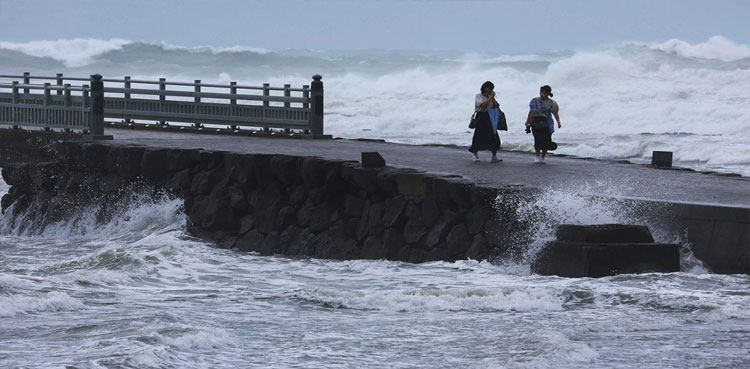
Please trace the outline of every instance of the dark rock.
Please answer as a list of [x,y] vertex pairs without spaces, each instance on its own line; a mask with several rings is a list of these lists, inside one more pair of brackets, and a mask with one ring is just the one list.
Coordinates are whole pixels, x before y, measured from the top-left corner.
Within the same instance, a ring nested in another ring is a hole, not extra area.
[[283,204],[282,194],[276,186],[268,186],[259,199],[257,207],[254,210],[254,223],[259,231],[263,233],[269,233],[274,229],[279,212]]
[[438,204],[443,206],[447,206],[451,208],[455,208],[455,205],[451,199],[449,183],[450,185],[452,179],[447,178],[443,177],[436,177],[431,179],[431,184],[432,196]]
[[271,232],[266,235],[265,240],[261,249],[256,251],[264,255],[270,255],[279,253],[280,249],[280,234],[277,232]]
[[440,209],[437,203],[434,198],[432,190],[428,188],[422,201],[421,208],[421,212],[422,218],[426,226],[432,226],[437,219],[440,215]]
[[425,239],[425,245],[429,248],[433,248],[444,243],[447,235],[453,225],[457,220],[457,214],[450,211],[446,210],[435,223],[431,228]]
[[360,241],[369,235],[380,235],[383,230],[383,225],[382,220],[384,207],[382,203],[369,203],[368,201],[363,212],[363,216],[361,219],[357,229],[357,237]]
[[386,227],[393,227],[402,228],[405,222],[405,217],[404,215],[406,207],[407,201],[404,196],[400,195],[393,197],[387,198],[385,201],[385,207],[383,217],[383,225]]
[[251,215],[245,215],[240,219],[239,224],[239,234],[242,235],[246,234],[248,232],[254,228],[253,216]]
[[190,189],[192,184],[191,177],[191,169],[188,168],[176,173],[169,179],[165,185],[166,189],[183,197],[187,195]]
[[296,217],[296,211],[293,207],[289,206],[284,206],[286,207],[281,208],[279,212],[276,224],[276,229],[284,229],[290,225],[294,224]]
[[317,233],[328,228],[333,214],[333,207],[329,204],[321,204],[312,208],[309,228],[312,233]]
[[238,228],[238,219],[234,218],[234,213],[230,206],[229,196],[223,191],[214,191],[209,197],[203,215],[201,225],[203,229],[213,231],[237,232]]
[[425,196],[426,186],[424,180],[424,176],[422,173],[412,172],[401,172],[396,175],[396,182],[398,193],[412,199],[419,201]]
[[143,153],[141,165],[141,176],[147,180],[156,183],[162,183],[166,181],[168,173],[165,165],[167,149],[156,149],[148,148]]
[[203,171],[196,174],[193,179],[190,192],[193,194],[206,194],[212,191],[217,184],[222,180],[222,174],[220,170],[214,169],[215,170]]
[[352,179],[355,185],[360,189],[365,192],[369,194],[373,194],[379,192],[379,189],[377,183],[377,177],[380,170],[376,168],[366,168],[358,167],[353,169],[352,175]]
[[127,183],[134,180],[141,175],[141,166],[143,155],[146,149],[135,147],[123,147],[118,150],[118,154],[116,170],[118,175],[123,178]]
[[307,198],[307,191],[304,186],[298,185],[293,188],[290,192],[289,197],[289,203],[293,205],[298,205],[304,203]]
[[220,167],[223,162],[223,153],[217,151],[197,150],[193,150],[190,154],[190,158],[191,162],[196,163],[197,169],[204,170],[209,170],[214,169]]
[[287,255],[308,255],[308,246],[314,235],[309,230],[293,226],[289,226],[281,233],[280,238],[279,245],[282,251]]
[[485,223],[489,220],[490,216],[490,205],[479,204],[474,206],[466,213],[465,217],[466,221],[467,229],[470,234],[476,234],[480,232],[484,229]]
[[397,176],[399,173],[399,171],[395,169],[391,168],[386,168],[379,171],[377,175],[377,184],[380,191],[387,197],[392,197],[398,195]]
[[343,180],[341,168],[345,162],[337,161],[329,162],[324,164],[325,176],[325,181],[324,186],[327,191],[330,192],[344,191],[346,187],[346,181]]
[[404,241],[408,243],[417,243],[426,233],[426,227],[424,223],[420,212],[413,203],[410,202],[407,206],[406,213],[406,223],[404,227]]
[[269,254],[273,252],[273,250],[266,250],[264,246],[265,246],[265,238],[259,231],[255,230],[251,230],[243,236],[239,238],[235,246],[241,251],[247,252],[248,251],[254,251]]
[[508,245],[508,237],[507,224],[503,220],[499,219],[490,219],[485,223],[484,232],[483,232],[488,242],[491,247],[496,247],[502,249],[506,248]]
[[382,240],[378,237],[374,236],[369,236],[364,242],[362,248],[361,259],[381,259],[385,258],[386,254],[386,248],[385,248]]
[[422,263],[430,260],[430,255],[428,251],[422,249],[416,248],[409,248],[409,252],[407,261],[413,263]]
[[84,163],[85,166],[90,172],[98,174],[103,174],[108,171],[106,158],[109,156],[110,147],[105,145],[84,143],[82,146],[82,151]]
[[188,169],[192,168],[191,154],[191,150],[175,149],[168,149],[166,152],[165,163],[165,167],[167,171],[172,172],[179,172]]
[[446,242],[447,248],[450,254],[456,258],[463,258],[463,256],[470,247],[471,238],[469,233],[464,224],[456,224],[450,231],[446,237]]
[[383,236],[383,241],[386,251],[386,258],[389,260],[402,260],[399,258],[399,254],[404,245],[404,241],[401,230],[393,228],[389,228],[384,231]]
[[343,260],[351,260],[359,258],[361,254],[361,250],[356,241],[351,239],[349,239],[344,242],[342,246],[338,251],[333,257],[334,259]]
[[308,196],[308,200],[311,204],[316,205],[322,204],[325,201],[326,197],[326,189],[324,188],[319,188],[315,189],[311,189],[309,192]]
[[344,215],[351,217],[360,217],[362,216],[365,204],[363,200],[360,197],[348,194],[345,198],[344,203]]
[[347,220],[346,219],[345,229],[345,233],[347,237],[352,238],[356,238],[357,230],[358,226],[361,221],[361,218],[351,218]]
[[436,261],[450,261],[451,259],[448,250],[446,250],[441,248],[437,248],[429,251],[426,257],[425,262]]
[[450,198],[453,203],[456,204],[459,209],[467,209],[471,208],[473,204],[472,199],[472,191],[473,187],[475,187],[474,183],[466,181],[460,181],[451,181],[447,182],[449,195]]
[[325,180],[324,162],[321,158],[308,157],[302,160],[302,173],[303,181],[307,189],[315,189],[323,187]]
[[557,227],[556,237],[558,241],[567,242],[594,243],[653,243],[654,240],[648,228],[641,225],[599,224],[601,225],[574,225],[564,224]]
[[475,235],[470,247],[463,257],[475,260],[482,260],[486,258],[489,252],[488,247],[489,246],[486,240],[482,234]]
[[240,214],[244,214],[248,209],[248,203],[244,193],[239,188],[235,187],[229,187],[228,192],[230,203],[230,207],[236,212]]
[[297,168],[297,159],[298,158],[284,155],[275,155],[269,160],[269,165],[271,170],[281,184],[288,188],[296,182]]

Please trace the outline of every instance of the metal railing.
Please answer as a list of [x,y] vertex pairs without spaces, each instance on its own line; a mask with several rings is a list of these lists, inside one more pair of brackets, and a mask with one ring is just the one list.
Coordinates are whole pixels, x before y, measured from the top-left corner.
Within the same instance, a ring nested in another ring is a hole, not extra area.
[[[59,128],[68,130],[79,129],[88,133],[91,129],[91,108],[90,89],[88,85],[78,86],[72,86],[68,84],[61,86],[53,86],[47,82],[43,85],[19,84],[17,80],[10,83],[0,83],[0,90],[10,90],[10,92],[0,92],[0,124],[8,124],[15,127],[24,126],[34,126],[48,128]],[[31,93],[41,89],[43,93]]]
[[[21,76],[11,75],[0,75],[0,79],[20,79],[23,83],[0,84],[0,96],[5,97],[1,90],[17,85],[15,94],[19,96],[18,100],[9,99],[9,104],[18,104],[22,101],[52,101],[51,106],[58,106],[57,101],[69,101],[74,106],[85,106],[85,95],[70,95],[65,89],[73,91],[77,88],[87,91],[92,89],[84,86],[73,87],[65,82],[81,83],[88,81],[93,88],[96,82],[102,84],[102,106],[104,118],[122,119],[128,122],[132,120],[155,121],[162,125],[172,122],[191,123],[197,126],[204,124],[229,124],[234,130],[243,127],[276,128],[288,130],[298,130],[314,134],[323,134],[323,84],[319,75],[315,75],[311,84],[296,89],[287,84],[282,87],[272,87],[267,83],[260,86],[244,86],[232,81],[229,85],[202,83],[199,79],[192,82],[167,82],[163,77],[158,81],[134,80],[127,76],[122,79],[105,79],[95,75],[90,78],[68,77],[58,74],[54,77],[36,76],[25,73]],[[47,120],[31,123],[16,119],[0,119],[0,123],[15,125],[31,125],[66,128],[63,123],[59,123],[56,116],[47,114]],[[44,98],[30,93],[36,89],[45,89]],[[43,85],[31,83],[37,81],[56,81],[56,86],[48,82]]]

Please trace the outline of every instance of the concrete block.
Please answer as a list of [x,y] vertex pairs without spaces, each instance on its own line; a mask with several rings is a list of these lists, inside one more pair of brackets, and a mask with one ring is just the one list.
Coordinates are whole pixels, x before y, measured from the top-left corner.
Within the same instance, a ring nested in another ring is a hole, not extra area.
[[664,151],[653,151],[652,156],[652,165],[656,167],[671,167],[672,163],[673,153]]
[[361,158],[362,166],[368,168],[372,168],[385,167],[385,161],[383,157],[377,152],[361,152]]

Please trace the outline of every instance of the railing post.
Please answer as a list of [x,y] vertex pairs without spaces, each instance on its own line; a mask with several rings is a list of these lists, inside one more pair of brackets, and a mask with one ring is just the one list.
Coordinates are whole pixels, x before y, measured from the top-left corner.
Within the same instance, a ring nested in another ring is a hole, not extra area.
[[[82,109],[80,110],[82,117],[81,121],[85,121],[86,114],[89,110],[91,105],[90,96],[90,90],[89,85],[81,85],[82,89],[81,91],[82,95],[83,103]],[[67,128],[64,132],[71,132],[71,128]],[[90,118],[90,113],[89,116]]]
[[[25,85],[29,85],[30,83],[30,72],[24,72],[23,75],[23,84]],[[28,88],[24,88],[24,94],[29,94],[29,90]]]
[[71,89],[71,84],[64,84],[64,102],[66,109],[64,113],[65,118],[63,124],[70,127],[73,114],[70,109],[72,103],[71,92],[70,87]]
[[316,74],[312,77],[313,79],[311,86],[311,103],[312,108],[309,115],[309,125],[312,134],[318,134],[322,135],[324,131],[324,88],[322,80],[322,76]]
[[[20,115],[21,111],[18,106],[20,100],[18,84],[18,81],[12,81],[12,94],[13,112],[14,110],[13,117],[13,122],[16,123],[19,121],[18,115]],[[16,129],[20,127],[16,124],[12,124],[12,128]]]
[[[199,110],[199,105],[201,102],[201,97],[199,96],[195,96],[194,99],[194,114],[198,116]],[[198,95],[201,91],[201,80],[194,80],[194,92]],[[199,128],[203,125],[202,124],[195,122],[197,123],[193,123],[194,127]]]
[[[263,97],[264,95],[263,103],[262,118],[265,119],[268,117],[268,112],[270,105],[268,98],[270,95],[270,84],[268,83],[264,83],[263,86]],[[269,127],[263,127],[264,132],[265,131],[269,131]]]
[[[63,85],[63,74],[58,72],[56,76],[57,86],[62,87]],[[63,91],[58,89],[57,91],[57,95],[62,95],[63,93]]]
[[303,85],[303,97],[305,100],[305,102],[303,102],[303,109],[309,109],[310,86],[308,85]]
[[[124,79],[124,84],[123,86],[126,91],[124,94],[125,105],[124,108],[126,112],[129,111],[130,107],[130,103],[131,95],[130,91],[131,87],[131,76],[125,76]],[[126,124],[131,122],[129,116],[126,116],[124,120],[125,120]]]
[[[284,104],[284,119],[288,120],[291,115],[291,104],[289,101],[285,101]],[[289,84],[285,84],[284,87],[284,97],[288,98],[291,97],[291,89],[290,91],[291,85]],[[285,132],[289,133],[292,129],[286,127]]]
[[[165,96],[166,86],[166,79],[164,78],[160,78],[159,81],[159,87],[160,93],[159,97],[160,103],[160,112],[164,112],[165,108],[166,94]],[[159,123],[161,125],[165,125],[166,121],[164,120],[160,120]]]
[[12,81],[12,102],[14,105],[19,104],[20,98],[19,90],[18,85],[18,81]]
[[91,102],[90,125],[90,131],[92,136],[104,136],[104,97],[102,75],[96,74],[91,76],[90,80],[91,88]]
[[[51,93],[51,88],[50,90],[51,84],[49,83],[44,83],[44,118],[43,120],[44,124],[49,124],[51,120],[50,108],[52,104]],[[44,126],[45,131],[49,130],[49,126]]]
[[[231,116],[235,116],[237,115],[236,111],[236,107],[237,99],[236,101],[237,87],[237,82],[232,81],[234,82],[230,82],[230,95],[231,93],[232,97],[230,100],[230,114]],[[231,127],[232,130],[237,130],[237,125],[232,124]]]

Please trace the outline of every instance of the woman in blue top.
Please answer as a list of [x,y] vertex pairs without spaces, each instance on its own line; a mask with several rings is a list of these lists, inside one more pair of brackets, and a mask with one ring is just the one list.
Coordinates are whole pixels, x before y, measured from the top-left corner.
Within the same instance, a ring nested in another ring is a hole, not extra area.
[[551,99],[553,95],[550,85],[545,85],[540,88],[540,96],[530,101],[530,111],[525,124],[528,132],[529,128],[533,132],[535,152],[535,163],[545,163],[546,154],[552,143],[551,136],[555,130],[553,116],[557,122],[557,127],[561,129],[561,122],[558,114],[559,110],[559,106],[555,101]]

